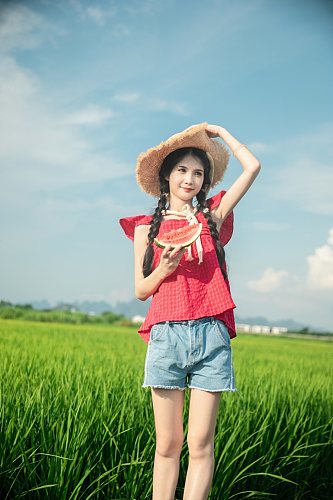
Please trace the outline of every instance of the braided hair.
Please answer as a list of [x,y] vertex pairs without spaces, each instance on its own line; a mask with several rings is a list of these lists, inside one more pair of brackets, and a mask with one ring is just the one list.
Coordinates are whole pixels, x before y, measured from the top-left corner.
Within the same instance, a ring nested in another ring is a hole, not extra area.
[[228,280],[227,275],[224,269],[225,261],[225,252],[222,244],[220,240],[216,224],[212,217],[210,211],[204,211],[207,206],[206,196],[210,186],[210,162],[204,150],[192,147],[180,148],[172,152],[165,158],[159,171],[160,191],[160,196],[152,218],[148,235],[148,244],[143,261],[143,274],[145,278],[150,275],[152,270],[154,255],[153,245],[154,239],[158,234],[162,218],[162,211],[166,210],[166,206],[170,190],[169,183],[166,179],[170,174],[175,165],[187,155],[191,155],[199,160],[202,164],[204,168],[204,179],[202,187],[200,191],[196,196],[198,202],[196,207],[198,212],[202,212],[207,221],[212,237],[215,242],[218,261],[225,280]]

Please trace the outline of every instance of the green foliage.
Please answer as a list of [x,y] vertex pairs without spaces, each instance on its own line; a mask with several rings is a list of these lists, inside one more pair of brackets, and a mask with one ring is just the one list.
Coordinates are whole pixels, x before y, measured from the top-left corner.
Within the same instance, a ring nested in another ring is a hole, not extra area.
[[[150,389],[142,388],[146,347],[134,328],[103,324],[95,325],[52,324],[6,320],[0,322],[0,394],[1,398],[0,413],[1,428],[0,445],[0,498],[55,499],[81,500],[96,499],[151,499],[152,479],[155,444],[154,420]],[[333,346],[331,342],[244,335],[239,334],[232,342],[238,393],[222,393],[215,438],[215,471],[209,499],[282,498],[297,500],[309,498],[324,500],[332,498],[332,471],[333,462],[332,429],[333,389],[331,362]],[[176,499],[182,498],[188,461],[188,452],[186,440],[189,405],[189,392],[185,391],[184,440]]]
[[108,311],[101,314],[103,315],[92,315],[78,311],[72,312],[69,310],[58,309],[44,310],[34,310],[30,304],[24,305],[13,305],[2,300],[0,303],[0,318],[5,319],[20,319],[30,321],[34,321],[52,323],[61,323],[82,324],[91,323],[96,324],[101,323],[110,324],[126,321],[125,315],[115,313]]

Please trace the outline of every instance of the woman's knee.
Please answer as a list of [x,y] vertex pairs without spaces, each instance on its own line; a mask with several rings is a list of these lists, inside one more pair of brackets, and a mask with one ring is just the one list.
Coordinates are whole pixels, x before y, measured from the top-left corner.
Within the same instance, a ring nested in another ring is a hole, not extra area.
[[210,435],[187,435],[187,442],[190,458],[202,458],[206,456],[211,455],[214,451],[214,438]]
[[163,433],[162,435],[156,435],[156,450],[159,455],[166,457],[172,457],[179,456],[181,452],[184,440],[183,434],[167,434]]

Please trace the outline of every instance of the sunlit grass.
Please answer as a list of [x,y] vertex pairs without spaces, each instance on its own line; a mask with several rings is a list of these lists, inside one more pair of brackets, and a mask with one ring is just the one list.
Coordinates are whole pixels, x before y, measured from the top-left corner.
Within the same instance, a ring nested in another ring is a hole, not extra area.
[[[0,322],[1,370],[0,498],[105,499],[151,499],[153,465],[155,446],[154,422],[150,391],[142,387],[146,346],[134,329],[103,325],[63,325],[4,320]],[[244,335],[240,334],[232,342],[238,392],[222,394],[215,441],[215,471],[210,499],[248,498],[327,499],[332,498],[332,483],[330,476],[333,464],[332,439],[332,362],[333,344],[329,342]],[[176,499],[181,499],[188,459],[187,444],[184,440]],[[189,393],[185,392],[184,430],[186,437]]]

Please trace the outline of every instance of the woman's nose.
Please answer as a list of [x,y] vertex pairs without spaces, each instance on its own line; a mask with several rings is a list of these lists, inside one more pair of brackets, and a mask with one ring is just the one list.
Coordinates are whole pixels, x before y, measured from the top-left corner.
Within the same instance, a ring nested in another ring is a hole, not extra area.
[[192,175],[190,174],[188,174],[185,179],[185,183],[191,185],[192,185]]

